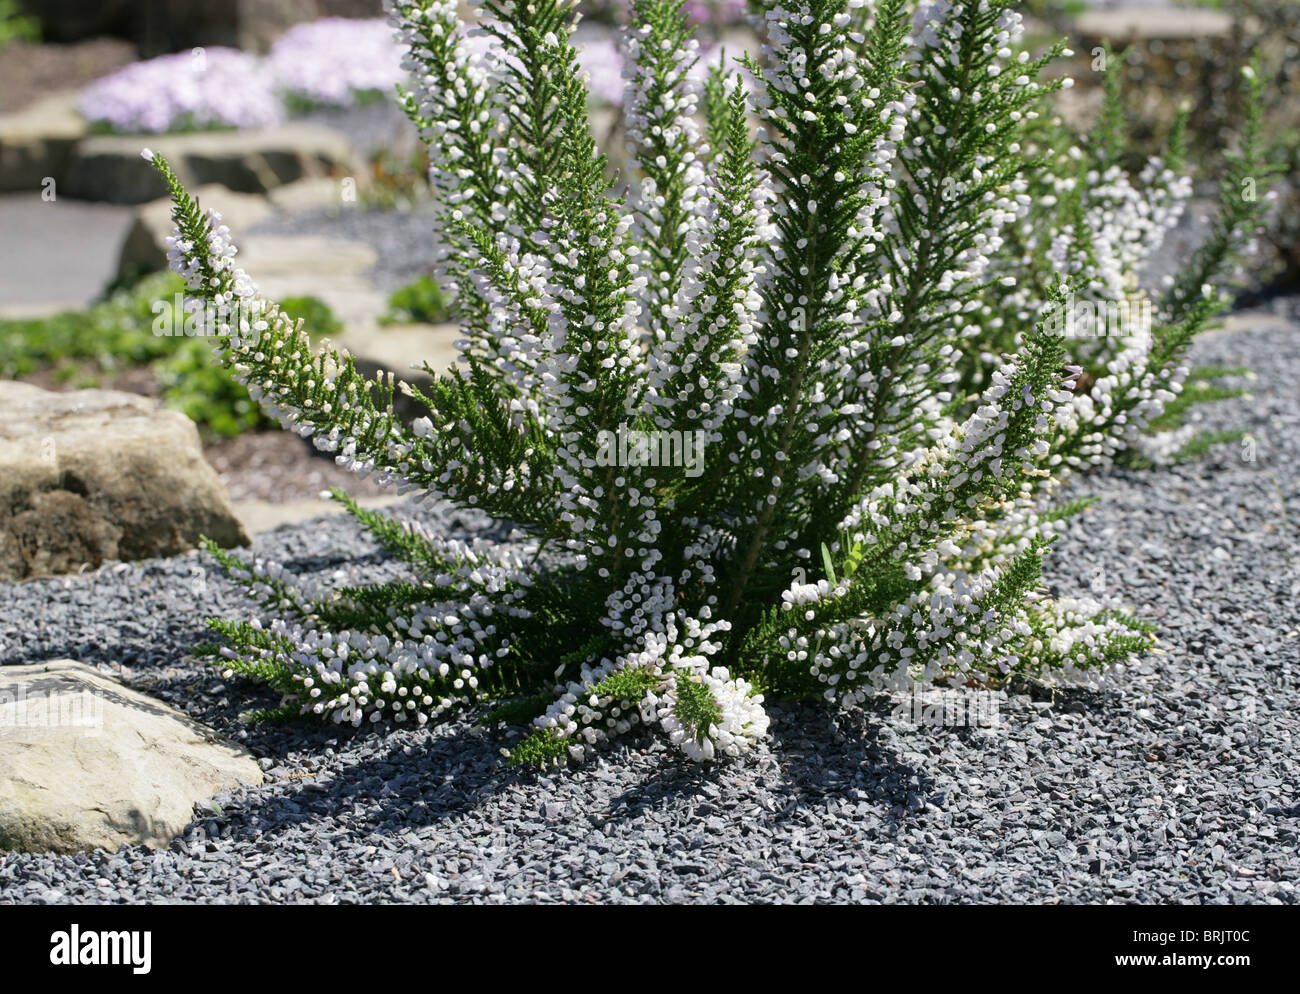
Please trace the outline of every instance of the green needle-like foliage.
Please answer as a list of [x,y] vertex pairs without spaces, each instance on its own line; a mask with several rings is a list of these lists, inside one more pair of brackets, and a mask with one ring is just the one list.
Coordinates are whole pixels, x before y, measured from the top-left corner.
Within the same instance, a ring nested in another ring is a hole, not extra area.
[[[177,205],[173,266],[214,313],[220,357],[272,414],[356,471],[511,523],[511,542],[463,542],[344,503],[382,548],[408,565],[408,578],[335,591],[306,589],[276,565],[215,554],[261,605],[251,622],[216,621],[225,667],[269,683],[301,712],[344,722],[426,722],[482,699],[497,702],[487,721],[533,721],[512,757],[529,763],[581,757],[636,725],[656,726],[691,759],[741,754],[765,736],[763,692],[849,703],[918,682],[1081,681],[1154,643],[1152,631],[1110,597],[1047,595],[1040,572],[1062,522],[1087,504],[1058,498],[1065,476],[1112,462],[1179,396],[1184,349],[1220,305],[1200,287],[1224,266],[1254,215],[1236,206],[1147,321],[1103,338],[1073,336],[1063,308],[1128,303],[1141,265],[1176,220],[1190,185],[1163,161],[1132,178],[1117,160],[1112,112],[1091,156],[1044,118],[1053,88],[1039,77],[1060,46],[1037,58],[1022,47],[1020,19],[1009,0],[809,0],[762,4],[767,46],[744,62],[754,86],[731,63],[697,86],[691,71],[698,53],[679,0],[636,0],[626,34],[628,174],[611,183],[591,133],[567,1],[483,0],[477,32],[462,23],[453,0],[396,0],[392,21],[409,47],[412,84],[401,100],[429,147],[445,287],[455,295],[464,362],[423,389],[363,377],[347,355],[318,347],[235,264],[228,231],[203,214],[163,160],[155,159]],[[431,413],[407,426],[391,410],[395,388],[419,398]],[[1247,136],[1224,184],[1258,167],[1258,143]]]

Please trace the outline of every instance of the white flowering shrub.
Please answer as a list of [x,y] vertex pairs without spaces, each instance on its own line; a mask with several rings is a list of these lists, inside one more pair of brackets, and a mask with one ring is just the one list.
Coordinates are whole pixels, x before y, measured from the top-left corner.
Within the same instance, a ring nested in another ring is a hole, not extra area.
[[[314,714],[340,723],[427,722],[482,699],[505,702],[495,716],[533,724],[511,755],[526,762],[579,758],[638,725],[659,729],[691,759],[743,754],[765,735],[764,696],[815,696],[848,704],[919,681],[1084,680],[1153,644],[1151,629],[1102,599],[1047,595],[1039,571],[1061,519],[1083,506],[1056,500],[1067,473],[1107,464],[1179,393],[1183,349],[1221,304],[1206,285],[1249,216],[1227,203],[1218,239],[1156,305],[1151,329],[1093,348],[1089,389],[1081,389],[1074,340],[1053,329],[1052,312],[1069,293],[1097,299],[1132,291],[1132,271],[1175,217],[1187,186],[1166,163],[1136,178],[1067,153],[1059,172],[1043,114],[1052,88],[1039,75],[1060,48],[1035,59],[1021,47],[1021,19],[1006,0],[768,0],[763,58],[748,61],[752,97],[734,69],[716,71],[702,89],[690,72],[697,50],[680,0],[636,0],[625,41],[628,175],[612,185],[592,135],[567,0],[483,0],[477,41],[450,0],[397,0],[390,6],[413,85],[402,101],[430,149],[446,284],[457,296],[464,365],[425,388],[360,376],[348,355],[315,347],[237,265],[229,231],[156,161],[176,200],[171,264],[206,303],[234,308],[217,317],[218,354],[273,415],[360,474],[513,523],[513,541],[463,543],[343,502],[384,547],[411,564],[408,579],[335,592],[303,586],[277,565],[214,552],[263,604],[255,619],[214,621],[225,666],[284,693],[281,714]],[[406,426],[392,412],[396,389],[421,401],[431,413]]]

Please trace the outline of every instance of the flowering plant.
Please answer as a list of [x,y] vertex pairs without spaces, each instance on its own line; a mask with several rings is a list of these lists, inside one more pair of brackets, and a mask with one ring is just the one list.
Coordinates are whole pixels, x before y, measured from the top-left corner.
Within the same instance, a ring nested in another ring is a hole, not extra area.
[[283,109],[269,73],[257,58],[233,49],[215,47],[159,57],[127,65],[83,89],[78,107],[85,118],[102,128],[122,133],[152,133],[219,128],[262,128],[276,125],[283,119]]
[[401,66],[403,49],[383,19],[360,20],[341,18],[322,18],[293,26],[275,41],[267,57],[268,68],[278,90],[293,102],[309,106],[350,106],[360,94],[389,93],[406,78]]
[[158,133],[215,128],[267,128],[283,122],[287,108],[348,107],[373,94],[389,94],[406,77],[402,67],[403,49],[384,19],[323,18],[293,26],[278,39],[265,59],[226,48],[199,48],[187,53],[166,55],[128,65],[85,87],[80,98],[81,114],[102,129],[120,133]]
[[[683,9],[691,25],[705,24],[723,26],[743,21],[748,8],[748,0],[684,0]],[[580,5],[581,11],[609,20],[624,20],[630,13],[632,5],[624,0],[584,0]]]
[[[697,48],[680,0],[635,0],[626,34],[629,189],[616,195],[592,138],[566,0],[482,0],[482,32],[500,45],[471,45],[453,0],[394,0],[390,7],[415,87],[402,101],[430,149],[444,281],[456,291],[464,366],[423,388],[360,376],[348,355],[314,346],[235,263],[229,230],[198,206],[159,159],[176,204],[171,263],[200,298],[241,305],[218,339],[221,358],[278,419],[357,472],[513,523],[514,542],[465,544],[363,509],[336,495],[384,547],[411,565],[408,579],[333,592],[299,584],[278,565],[211,550],[263,605],[249,622],[214,619],[224,666],[283,692],[283,714],[314,714],[341,723],[429,721],[476,700],[508,700],[497,716],[533,724],[510,754],[521,762],[583,756],[636,725],[657,727],[691,759],[744,753],[765,735],[764,695],[815,696],[847,704],[919,682],[1080,681],[1153,645],[1150,627],[1095,597],[1047,595],[1038,577],[1060,520],[1082,506],[1054,499],[1067,472],[1108,463],[1179,392],[1184,347],[1222,304],[1207,286],[1250,212],[1225,202],[1223,228],[1159,301],[1149,331],[1105,343],[1090,357],[1090,388],[1051,316],[1069,293],[1097,299],[1132,289],[1131,272],[1186,190],[1166,162],[1140,177],[1093,168],[1077,149],[1052,173],[1057,140],[1041,115],[1052,88],[1039,74],[1062,46],[1036,58],[1021,47],[1021,20],[1008,0],[766,0],[764,65],[749,59],[753,100],[730,69],[717,68],[701,92],[689,73]],[[431,412],[406,426],[392,412],[397,388]],[[1232,168],[1255,168],[1247,141]]]

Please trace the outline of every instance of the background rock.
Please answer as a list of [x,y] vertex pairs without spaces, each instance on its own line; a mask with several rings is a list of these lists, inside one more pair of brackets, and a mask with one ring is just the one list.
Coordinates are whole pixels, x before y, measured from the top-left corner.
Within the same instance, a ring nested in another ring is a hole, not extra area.
[[118,849],[123,843],[163,847],[193,820],[193,806],[232,786],[262,784],[262,771],[245,749],[217,739],[210,730],[162,702],[131,689],[76,661],[59,660],[28,665],[0,667],[0,850],[70,853],[93,848]]
[[288,213],[301,213],[313,210],[338,211],[353,206],[353,201],[344,198],[351,195],[345,190],[341,181],[327,177],[310,177],[269,190],[268,198],[274,207]]
[[[170,198],[164,197],[139,207],[123,243],[118,265],[118,277],[123,278],[167,268],[166,240],[172,233],[174,225],[171,217],[172,205]],[[269,214],[271,205],[260,195],[235,192],[217,184],[207,184],[192,191],[203,207],[218,210],[237,238]]]
[[64,311],[83,310],[102,298],[107,284],[114,278],[122,242],[131,223],[130,208],[115,204],[91,203],[60,197],[54,201],[44,199],[40,192],[0,194],[0,318],[18,319],[50,316]]
[[[425,324],[378,324],[372,321],[351,325],[333,344],[347,351],[353,357],[357,370],[369,378],[384,372],[391,372],[400,380],[427,391],[434,379],[422,369],[412,368],[412,364],[426,362],[439,374],[452,370],[459,362],[459,353],[454,344],[463,336],[460,327],[454,324],[431,325]],[[394,410],[406,422],[429,414],[427,406],[409,395],[399,392],[394,396]]]
[[88,127],[77,111],[77,94],[72,92],[51,95],[18,112],[0,116],[0,192],[39,191],[48,176],[56,181],[64,175],[78,143],[88,132]]
[[1111,9],[1086,11],[1080,14],[1075,23],[1078,35],[1091,41],[1109,40],[1115,48],[1134,41],[1197,39],[1227,35],[1231,29],[1233,19],[1226,13],[1212,9],[1144,7],[1135,6]]
[[72,197],[118,203],[142,203],[163,197],[167,190],[155,168],[140,155],[145,146],[165,156],[186,188],[213,183],[241,193],[262,193],[305,177],[355,173],[354,156],[346,137],[323,126],[304,123],[289,123],[270,131],[215,131],[153,136],[94,136],[80,142],[67,167],[62,187]]
[[97,566],[106,559],[132,560],[177,554],[194,547],[202,534],[225,546],[248,544],[248,537],[233,512],[219,478],[202,457],[197,429],[182,413],[157,408],[155,400],[101,389],[56,393],[18,382],[0,382],[0,578],[11,579],[73,571],[85,564]]
[[378,263],[378,255],[372,247],[361,241],[331,238],[320,235],[290,235],[257,234],[238,240],[240,264],[270,299],[281,300],[289,297],[312,296],[324,301],[346,328],[376,318],[387,308],[387,296],[373,286],[366,275]]
[[323,16],[378,17],[383,15],[382,0],[181,0],[22,0],[26,11],[40,19],[45,40],[67,42],[109,33],[132,41],[144,57],[203,45],[225,45],[264,52],[275,38],[293,24]]

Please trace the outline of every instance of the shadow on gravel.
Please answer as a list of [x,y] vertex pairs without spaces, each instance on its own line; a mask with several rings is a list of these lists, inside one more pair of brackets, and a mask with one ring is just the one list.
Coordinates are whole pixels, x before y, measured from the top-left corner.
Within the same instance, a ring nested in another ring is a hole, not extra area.
[[[347,827],[348,833],[375,832],[392,835],[419,831],[452,819],[524,778],[501,765],[485,736],[465,732],[414,741],[399,733],[389,734],[377,752],[357,761],[340,763],[334,756],[321,756],[313,769],[292,769],[293,761],[287,758],[280,778],[268,781],[268,787],[247,796],[215,822],[229,824],[233,839],[266,843],[287,826],[315,822]],[[295,729],[290,737],[298,759],[310,758],[354,735],[374,734],[366,731],[344,732],[332,726],[315,729]],[[273,732],[259,738],[263,748],[279,737]]]
[[[551,789],[554,783],[603,773],[580,767],[533,771],[508,767],[498,751],[507,741],[499,732],[463,722],[430,733],[296,723],[252,726],[244,743],[253,752],[281,764],[268,788],[249,793],[214,823],[229,825],[234,838],[265,843],[289,825],[315,822],[394,837],[410,832],[420,835],[508,792],[531,794],[540,819],[573,818],[565,792]],[[762,780],[763,822],[777,824],[797,820],[840,802],[872,808],[879,827],[888,833],[923,815],[928,805],[944,806],[937,784],[926,771],[925,753],[943,751],[942,739],[908,733],[905,747],[890,722],[892,703],[884,697],[864,709],[841,710],[816,703],[771,704],[768,755],[740,763],[692,764],[670,749],[644,754],[655,738],[652,732],[633,733],[601,762],[634,769],[637,779],[598,809],[585,809],[580,816],[596,827],[631,823],[684,801],[706,810],[717,798]],[[1107,695],[1080,689],[1055,692],[1027,684],[1007,689],[1071,712],[1105,710]],[[989,739],[973,728],[945,728],[973,752],[991,748]],[[256,704],[237,680],[226,691],[243,708]]]
[[[268,842],[278,831],[296,823],[346,823],[349,834],[361,831],[392,836],[429,829],[458,817],[508,791],[534,793],[540,819],[572,816],[548,813],[549,782],[592,775],[585,767],[535,772],[508,767],[498,753],[503,740],[496,732],[464,726],[415,739],[398,731],[376,739],[374,752],[354,762],[324,754],[336,748],[345,758],[354,736],[375,736],[374,731],[304,726],[280,728],[257,728],[246,745],[283,763],[281,778],[246,796],[217,819],[199,817],[198,825],[228,826],[235,840]],[[933,788],[929,778],[875,739],[873,723],[863,715],[807,705],[777,705],[767,764],[691,764],[672,751],[658,752],[647,772],[637,753],[652,740],[649,732],[631,736],[605,762],[638,767],[639,780],[609,802],[607,809],[582,812],[593,827],[634,821],[686,798],[704,805],[737,786],[738,778],[766,778],[766,795],[777,802],[764,819],[779,823],[837,800],[870,801],[886,811],[884,824],[899,823],[920,807]],[[291,769],[296,761],[311,761],[316,768]]]
[[1018,695],[1028,697],[1031,701],[1051,703],[1052,709],[1063,713],[1102,712],[1110,704],[1118,699],[1118,694],[1085,687],[1073,687],[1051,688],[1014,676],[1005,686],[1008,695]]
[[881,703],[866,709],[840,709],[812,703],[787,706],[771,732],[771,749],[781,768],[781,782],[774,792],[787,801],[773,818],[777,823],[791,819],[804,809],[823,807],[828,800],[868,801],[886,812],[882,820],[886,827],[894,827],[906,819],[908,812],[921,807],[920,800],[929,794],[934,784],[926,772],[903,759],[879,734],[883,720],[889,713],[889,706]]
[[[271,757],[289,766],[304,759],[320,763],[317,769],[290,772],[298,785],[255,797],[239,811],[231,811],[233,829],[240,835],[239,823],[255,818],[257,832],[288,822],[330,817],[349,808],[373,831],[410,831],[433,826],[509,790],[528,790],[548,780],[591,775],[581,767],[536,772],[507,766],[498,751],[505,740],[496,732],[468,724],[414,740],[402,732],[376,733],[373,729],[307,724],[253,726],[245,743],[256,755]],[[885,828],[900,826],[935,799],[936,783],[922,764],[904,759],[887,739],[891,704],[884,699],[865,709],[842,710],[814,704],[771,704],[774,721],[769,734],[769,762],[778,768],[765,793],[778,804],[769,817],[778,824],[833,801],[867,802],[881,812]],[[609,803],[607,810],[587,813],[599,823],[628,823],[686,798],[706,804],[741,778],[771,777],[755,759],[746,764],[692,764],[671,751],[658,753],[653,767]],[[1108,695],[1082,689],[1053,692],[1028,684],[1010,690],[1070,712],[1104,710]],[[638,765],[632,759],[653,740],[651,732],[629,735],[604,761],[616,765]],[[346,754],[356,737],[375,737],[373,753],[357,761],[339,763],[327,750]],[[947,729],[972,750],[984,750],[990,743],[973,728]],[[243,708],[255,703],[239,691],[234,693]],[[913,740],[911,752],[925,752],[926,744]],[[538,791],[539,806],[548,792]]]

